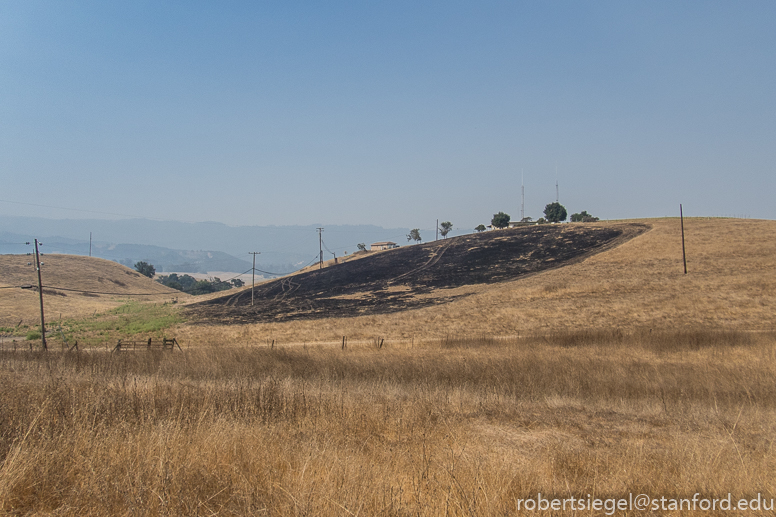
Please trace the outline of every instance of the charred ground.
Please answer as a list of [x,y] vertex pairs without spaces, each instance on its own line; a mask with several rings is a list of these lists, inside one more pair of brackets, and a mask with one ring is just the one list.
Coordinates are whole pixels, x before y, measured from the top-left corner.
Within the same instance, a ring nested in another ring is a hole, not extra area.
[[648,225],[633,223],[586,225],[541,225],[475,234],[375,253],[370,256],[318,270],[281,278],[255,287],[252,307],[250,289],[190,306],[189,310],[196,322],[240,323],[353,316],[393,312],[449,302],[467,294],[455,294],[447,290],[470,285],[498,283],[575,262],[628,240],[648,230]]

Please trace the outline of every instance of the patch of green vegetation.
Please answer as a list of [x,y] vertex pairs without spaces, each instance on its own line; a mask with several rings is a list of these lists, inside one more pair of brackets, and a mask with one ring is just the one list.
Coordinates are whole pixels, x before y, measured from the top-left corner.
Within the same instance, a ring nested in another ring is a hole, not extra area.
[[0,326],[0,335],[9,336],[25,336],[29,327],[28,325],[23,325],[15,327],[4,327]]
[[130,301],[114,309],[79,320],[69,320],[61,323],[61,327],[68,341],[78,341],[84,344],[95,344],[113,341],[119,339],[141,338],[145,339],[149,337],[158,338],[164,337],[165,331],[174,325],[183,321],[177,306],[170,304],[159,304]]
[[37,340],[41,339],[41,334],[40,332],[35,330],[30,330],[32,331],[27,332],[26,337],[27,340]]

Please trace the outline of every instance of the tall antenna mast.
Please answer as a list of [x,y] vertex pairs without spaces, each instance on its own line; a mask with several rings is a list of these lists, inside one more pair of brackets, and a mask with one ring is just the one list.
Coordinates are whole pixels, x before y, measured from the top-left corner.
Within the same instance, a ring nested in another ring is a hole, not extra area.
[[524,210],[525,193],[524,186],[524,170],[521,170],[521,222],[525,219]]

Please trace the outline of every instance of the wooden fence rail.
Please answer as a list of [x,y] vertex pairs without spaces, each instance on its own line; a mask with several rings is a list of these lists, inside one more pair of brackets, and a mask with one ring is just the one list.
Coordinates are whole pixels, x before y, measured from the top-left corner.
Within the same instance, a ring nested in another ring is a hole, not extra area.
[[170,339],[166,338],[154,341],[151,337],[146,341],[130,341],[118,340],[117,344],[112,351],[114,352],[148,350],[168,350],[172,351],[177,346],[179,350],[183,351],[175,338]]

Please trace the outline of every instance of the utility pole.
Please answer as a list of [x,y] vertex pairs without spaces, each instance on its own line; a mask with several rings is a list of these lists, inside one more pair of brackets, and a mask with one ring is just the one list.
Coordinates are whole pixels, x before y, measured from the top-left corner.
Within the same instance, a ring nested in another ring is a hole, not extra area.
[[317,230],[319,234],[319,269],[322,269],[323,258],[322,245],[322,233],[325,229],[318,227]]
[[42,281],[41,276],[41,265],[39,255],[39,250],[38,248],[39,244],[37,239],[35,239],[35,248],[36,266],[38,281],[39,295],[40,305],[41,327],[42,348],[47,351],[46,333],[45,328],[44,309],[43,304]]
[[255,258],[257,254],[260,254],[260,252],[250,252],[248,253],[253,255],[252,279],[251,301],[251,306],[255,305],[254,304],[254,297],[255,275]]
[[521,222],[523,222],[525,218],[524,209],[525,194],[524,185],[524,172],[521,171]]
[[683,261],[684,267],[684,273],[686,276],[687,272],[686,256],[685,247],[685,240],[683,222],[683,217],[682,204],[680,204],[680,220],[682,240]]

